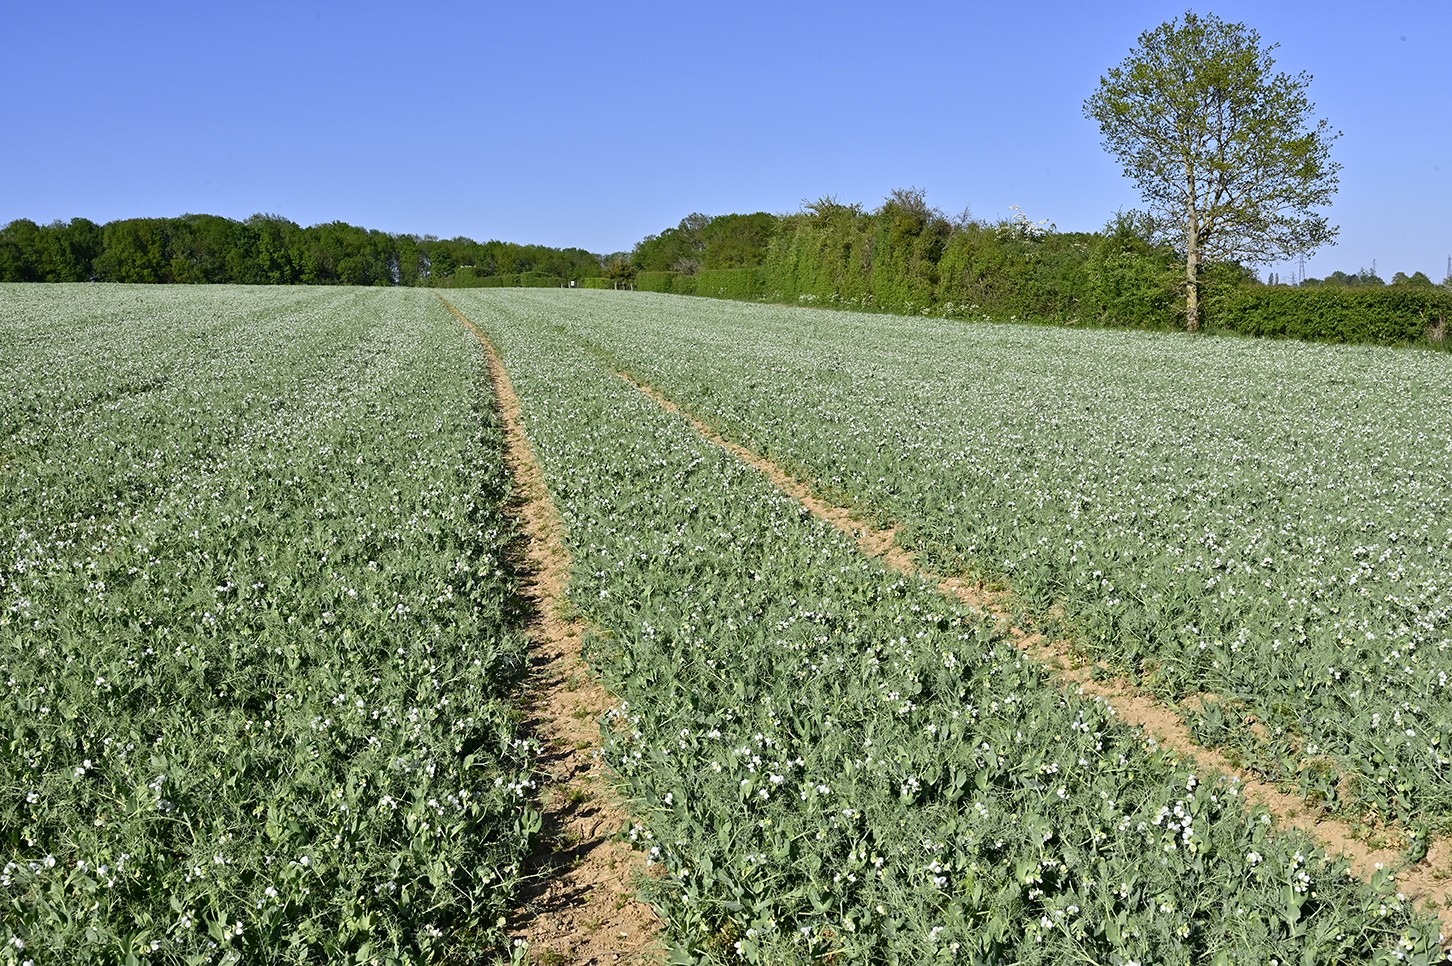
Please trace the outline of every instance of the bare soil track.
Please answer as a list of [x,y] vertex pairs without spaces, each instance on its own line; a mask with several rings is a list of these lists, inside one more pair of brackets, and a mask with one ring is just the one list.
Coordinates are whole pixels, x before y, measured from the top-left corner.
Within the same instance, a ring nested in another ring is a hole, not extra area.
[[524,592],[532,611],[530,669],[524,692],[525,728],[542,745],[540,806],[543,816],[541,842],[529,864],[530,879],[510,928],[516,938],[527,942],[530,961],[540,964],[587,966],[591,964],[654,964],[664,962],[659,916],[637,897],[637,882],[645,873],[643,858],[617,836],[630,820],[611,792],[599,754],[599,717],[614,703],[580,656],[584,626],[566,616],[564,605],[570,567],[561,522],[544,485],[542,472],[524,430],[520,404],[496,350],[482,331],[446,300],[440,299],[453,315],[476,336],[486,352],[491,379],[506,434],[506,458],[517,492],[511,514],[524,533]]
[[1452,937],[1452,840],[1444,836],[1432,842],[1424,859],[1405,867],[1401,850],[1369,847],[1358,835],[1353,826],[1255,776],[1246,773],[1220,753],[1197,743],[1174,708],[1149,696],[1122,677],[1117,677],[1079,656],[1063,641],[1053,641],[1014,624],[1002,596],[956,578],[944,578],[927,572],[897,543],[894,531],[877,528],[845,508],[822,501],[807,484],[764,457],[722,436],[718,431],[626,371],[618,375],[667,410],[689,421],[699,434],[763,473],[777,488],[853,539],[864,552],[900,571],[932,580],[941,592],[996,621],[1008,638],[1059,680],[1083,693],[1103,699],[1122,720],[1143,730],[1148,741],[1201,768],[1236,778],[1247,801],[1264,807],[1279,824],[1302,830],[1321,843],[1329,854],[1344,856],[1355,874],[1368,881],[1380,870],[1394,870],[1398,889],[1425,910],[1440,915],[1444,934]]

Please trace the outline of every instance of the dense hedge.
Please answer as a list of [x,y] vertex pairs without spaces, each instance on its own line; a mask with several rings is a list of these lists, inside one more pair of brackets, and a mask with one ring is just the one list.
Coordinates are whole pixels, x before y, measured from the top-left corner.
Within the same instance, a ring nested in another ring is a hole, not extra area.
[[1399,286],[1368,288],[1302,288],[1243,285],[1225,293],[1207,320],[1211,328],[1245,335],[1283,337],[1322,341],[1383,344],[1441,343],[1445,337],[1448,317],[1452,314],[1452,292],[1442,288]]
[[696,276],[672,271],[643,271],[636,274],[634,282],[635,288],[640,291],[658,292],[678,294],[696,294]]
[[695,277],[695,294],[706,296],[746,300],[757,300],[765,295],[765,272],[759,268],[745,268],[702,270]]
[[[698,295],[743,300],[760,300],[766,297],[765,269],[757,268],[702,270],[692,274],[670,271],[644,271],[636,273],[634,285],[637,290],[643,291]],[[597,287],[611,288],[612,284],[605,284]]]
[[432,283],[437,287],[460,288],[483,287],[538,287],[547,288],[568,287],[568,280],[559,276],[534,272],[493,275],[479,275],[473,267],[464,266],[455,270],[453,275]]
[[854,308],[865,308],[875,304],[870,283],[872,259],[872,219],[857,206],[818,203],[817,209],[784,219],[766,254],[764,272],[768,297],[773,300],[833,304]]
[[[1131,217],[1121,216],[1097,233],[1059,233],[1022,215],[995,224],[967,221],[951,223],[923,204],[920,194],[899,191],[874,213],[826,198],[780,221],[759,268],[696,272],[640,271],[635,284],[641,290],[965,318],[1150,329],[1179,329],[1184,327],[1183,262],[1170,247],[1148,242]],[[1452,304],[1452,289],[1400,285],[1361,288],[1264,286],[1238,264],[1207,265],[1200,291],[1207,330],[1349,343],[1442,344]]]
[[1169,248],[1148,244],[1124,221],[1102,233],[1057,233],[1022,217],[1001,223],[947,222],[912,193],[898,193],[875,212],[827,201],[783,220],[768,248],[757,293],[773,300],[971,318],[1022,319],[1063,323],[1165,328],[1177,326],[1176,258]]

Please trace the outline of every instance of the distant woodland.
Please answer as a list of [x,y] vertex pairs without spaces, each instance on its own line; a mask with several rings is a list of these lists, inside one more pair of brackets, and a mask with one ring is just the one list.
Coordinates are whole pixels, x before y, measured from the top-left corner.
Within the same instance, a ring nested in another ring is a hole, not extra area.
[[[1008,219],[987,221],[939,212],[918,189],[900,189],[873,209],[826,196],[790,214],[688,215],[677,225],[642,239],[628,252],[600,255],[583,249],[388,233],[337,222],[304,227],[277,215],[258,214],[241,221],[210,215],[127,219],[98,224],[83,218],[43,225],[21,218],[0,229],[0,281],[475,286],[564,286],[620,288],[914,314],[1081,325],[1174,329],[1182,326],[1183,259],[1138,212],[1119,213],[1098,232],[1063,232],[1018,210]],[[1422,273],[1395,275],[1389,284],[1367,269],[1286,284],[1273,275],[1264,283],[1243,265],[1207,264],[1202,283],[1207,328],[1250,334],[1352,342],[1442,344],[1452,306],[1452,286],[1435,284]]]
[[462,238],[444,239],[370,230],[338,221],[304,228],[280,216],[259,214],[242,221],[211,215],[187,214],[179,217],[123,219],[100,225],[83,218],[43,225],[22,218],[0,229],[0,281],[392,285],[446,284],[461,274],[464,278],[530,275],[574,279],[603,274],[601,258],[587,251]]

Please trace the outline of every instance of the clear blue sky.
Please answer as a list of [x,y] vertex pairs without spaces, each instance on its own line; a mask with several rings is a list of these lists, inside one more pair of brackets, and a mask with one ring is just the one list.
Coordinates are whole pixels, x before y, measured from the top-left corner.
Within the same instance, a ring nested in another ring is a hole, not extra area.
[[[692,213],[789,212],[824,194],[875,208],[894,187],[921,187],[935,206],[988,219],[1009,216],[1012,204],[1065,230],[1092,230],[1138,200],[1081,110],[1101,74],[1127,56],[1140,33],[1190,8],[1173,2],[1115,2],[567,3],[377,2],[52,2],[8,4],[0,34],[0,76],[8,93],[0,162],[0,222],[212,213],[241,219],[255,212],[277,213],[305,225],[337,220],[384,230],[618,251]],[[1309,71],[1318,114],[1344,132],[1333,153],[1345,167],[1330,215],[1341,239],[1308,262],[1308,275],[1375,266],[1382,277],[1419,270],[1440,282],[1452,251],[1452,86],[1445,81],[1452,3],[1238,2],[1192,7],[1257,29],[1286,72]]]

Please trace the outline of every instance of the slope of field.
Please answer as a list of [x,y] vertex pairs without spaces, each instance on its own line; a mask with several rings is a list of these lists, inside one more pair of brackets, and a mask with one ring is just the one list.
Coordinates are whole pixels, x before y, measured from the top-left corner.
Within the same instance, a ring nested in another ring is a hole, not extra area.
[[0,818],[0,963],[429,962],[496,948],[528,838],[539,820],[528,802],[533,750],[516,736],[517,713],[501,697],[524,663],[503,556],[510,534],[499,505],[508,488],[480,350],[431,295],[414,291],[0,285]]
[[1064,613],[1079,647],[1183,708],[1201,741],[1228,748],[1265,773],[1298,783],[1314,801],[1424,833],[1452,823],[1452,758],[1444,728],[1452,718],[1452,527],[1452,446],[1436,415],[1452,391],[1452,367],[1444,354],[1128,333],[967,325],[924,319],[851,314],[581,292],[578,301],[533,295],[537,310],[555,312],[557,324],[718,428],[889,527],[933,569],[1005,580],[1031,613]]
[[[651,305],[680,308],[679,301],[469,292],[454,300],[500,346],[567,533],[576,568],[570,597],[599,630],[588,655],[621,697],[606,748],[642,818],[632,832],[660,869],[653,888],[681,962],[1217,962],[1442,961],[1435,923],[1411,913],[1387,881],[1361,884],[1296,835],[1282,834],[1243,806],[1235,783],[1195,773],[1121,725],[1104,703],[1064,694],[972,612],[863,556],[851,541],[613,374],[613,363],[637,321],[653,362],[665,366],[692,336],[649,314]],[[795,419],[786,401],[779,425]]]
[[500,358],[482,331],[445,299],[450,310],[484,345],[506,440],[506,460],[512,479],[511,517],[525,534],[521,589],[530,609],[530,672],[520,697],[525,729],[538,744],[537,803],[543,825],[528,862],[512,923],[514,962],[526,956],[530,962],[638,966],[662,962],[659,916],[639,895],[636,884],[643,871],[643,856],[619,835],[630,822],[610,784],[611,773],[600,752],[600,719],[614,703],[581,654],[587,629],[565,597],[572,567],[559,516],[546,488],[538,461],[524,428],[518,398]]

